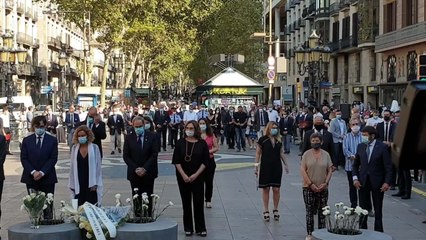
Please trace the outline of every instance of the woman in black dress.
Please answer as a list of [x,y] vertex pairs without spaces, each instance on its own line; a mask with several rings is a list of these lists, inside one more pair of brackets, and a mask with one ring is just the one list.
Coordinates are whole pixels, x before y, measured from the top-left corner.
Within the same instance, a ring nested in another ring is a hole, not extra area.
[[209,162],[209,149],[207,144],[201,137],[201,133],[199,125],[196,121],[189,121],[185,126],[185,137],[178,140],[178,141],[174,150],[172,164],[174,164],[176,168],[176,175],[182,202],[183,210],[183,215],[184,229],[186,236],[191,236],[194,231],[192,212],[191,199],[193,202],[194,214],[195,230],[198,235],[203,237],[207,235],[205,223],[204,210],[204,171]]
[[259,188],[263,188],[262,194],[264,209],[263,216],[265,221],[269,221],[270,218],[269,213],[269,196],[271,187],[272,187],[273,197],[273,203],[274,207],[273,211],[274,219],[279,221],[280,214],[279,216],[278,206],[280,198],[280,190],[282,175],[282,163],[284,163],[286,173],[288,173],[288,165],[284,155],[281,139],[279,132],[279,127],[276,122],[269,122],[265,129],[265,135],[259,139],[256,151],[255,173],[259,178]]
[[69,181],[68,187],[70,188],[73,198],[78,200],[78,206],[82,205],[87,202],[100,205],[103,183],[102,178],[101,161],[101,157],[99,149],[97,145],[92,143],[94,139],[93,133],[87,126],[83,125],[76,129],[73,136],[73,142],[74,144],[71,151],[71,161]]

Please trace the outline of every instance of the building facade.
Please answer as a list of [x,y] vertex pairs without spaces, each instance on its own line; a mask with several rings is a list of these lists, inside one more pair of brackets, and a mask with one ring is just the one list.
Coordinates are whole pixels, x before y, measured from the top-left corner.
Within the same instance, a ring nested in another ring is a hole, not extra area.
[[375,52],[376,52],[379,66],[377,78],[380,100],[382,104],[389,105],[393,99],[401,102],[404,91],[409,81],[416,80],[418,75],[418,56],[421,54],[426,54],[426,9],[424,0],[380,0],[380,26],[379,30],[380,34],[376,39],[376,43]]

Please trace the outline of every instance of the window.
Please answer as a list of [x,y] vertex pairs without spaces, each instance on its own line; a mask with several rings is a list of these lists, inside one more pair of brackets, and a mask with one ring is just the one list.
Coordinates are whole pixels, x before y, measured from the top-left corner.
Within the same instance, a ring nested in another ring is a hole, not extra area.
[[404,17],[403,18],[403,27],[409,26],[417,23],[418,15],[418,0],[405,0],[407,1],[403,1],[403,13]]
[[394,2],[386,4],[384,8],[384,14],[383,18],[384,26],[384,33],[391,32],[396,30],[396,10],[397,10],[396,6],[396,1],[394,1]]
[[350,17],[348,16],[349,17],[345,17],[342,21],[342,39],[349,39],[350,35]]
[[344,57],[344,83],[346,84],[348,83],[349,75],[349,55],[346,54]]
[[336,57],[337,58],[333,58],[334,63],[333,76],[333,83],[336,84],[338,83],[338,58]]
[[333,29],[332,38],[332,42],[338,42],[339,40],[339,21],[337,21],[333,23]]
[[358,84],[361,80],[361,69],[362,71],[361,66],[362,66],[361,63],[361,53],[359,52],[357,53],[356,54],[356,66],[355,70],[356,78],[356,82],[358,82]]

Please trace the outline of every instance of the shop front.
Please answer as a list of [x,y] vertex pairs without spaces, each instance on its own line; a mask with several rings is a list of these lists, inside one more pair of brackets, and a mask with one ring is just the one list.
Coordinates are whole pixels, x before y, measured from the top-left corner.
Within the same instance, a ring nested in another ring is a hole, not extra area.
[[229,67],[223,71],[196,88],[196,93],[198,101],[202,104],[206,105],[208,108],[227,107],[234,106],[232,107],[244,106],[248,108],[253,104],[258,104],[263,98],[263,86],[254,80],[233,68]]

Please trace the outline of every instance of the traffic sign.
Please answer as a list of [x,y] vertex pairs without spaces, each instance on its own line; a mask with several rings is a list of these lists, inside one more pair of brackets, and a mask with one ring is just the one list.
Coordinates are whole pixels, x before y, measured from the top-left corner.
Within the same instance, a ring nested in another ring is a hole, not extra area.
[[53,90],[53,87],[51,86],[41,86],[41,91],[40,89],[41,94],[47,94]]
[[270,70],[267,72],[267,76],[269,80],[273,80],[275,77],[275,71],[274,70]]

